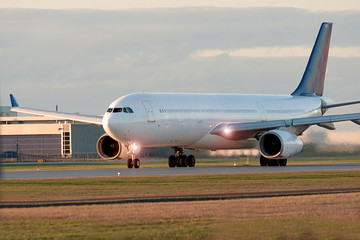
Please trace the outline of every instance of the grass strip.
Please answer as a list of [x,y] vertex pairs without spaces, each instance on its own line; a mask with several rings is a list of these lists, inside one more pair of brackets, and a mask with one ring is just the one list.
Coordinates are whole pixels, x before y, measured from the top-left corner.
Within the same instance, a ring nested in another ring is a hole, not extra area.
[[142,203],[78,206],[55,207],[16,209],[0,209],[0,213],[3,217],[0,221],[0,235],[2,239],[159,239],[360,239],[359,192],[349,194],[339,194],[299,196],[266,198],[213,201],[154,203]]
[[98,202],[115,201],[119,202],[124,201],[140,201],[163,198],[182,199],[186,196],[195,198],[190,196],[196,196],[202,200],[205,196],[209,197],[218,196],[218,198],[235,196],[239,197],[251,195],[262,196],[266,194],[293,192],[305,193],[322,189],[326,189],[326,191],[335,191],[338,189],[351,189],[354,191],[360,188],[360,170],[349,170],[345,171],[335,171],[296,173],[261,173],[196,175],[145,177],[120,177],[86,178],[46,179],[4,180],[0,181],[1,197],[0,206],[17,205],[32,205],[35,203],[43,204],[54,203]]
[[192,239],[196,240],[209,239],[217,240],[222,239],[297,239],[302,240],[315,239],[355,239],[359,238],[358,223],[351,221],[338,222],[324,218],[314,218],[294,217],[296,218],[253,219],[243,222],[237,222],[218,220],[207,218],[193,219],[189,218],[173,220],[131,221],[105,221],[101,222],[93,220],[38,220],[0,221],[4,228],[8,228],[8,231],[0,231],[0,233],[3,239],[111,239]]

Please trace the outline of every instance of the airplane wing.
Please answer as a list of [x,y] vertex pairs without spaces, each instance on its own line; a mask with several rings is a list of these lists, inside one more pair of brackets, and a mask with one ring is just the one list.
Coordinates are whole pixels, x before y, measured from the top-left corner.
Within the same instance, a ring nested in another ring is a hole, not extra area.
[[359,125],[360,125],[360,113],[354,113],[350,114],[333,115],[325,116],[311,117],[291,119],[278,120],[266,121],[254,122],[238,123],[234,122],[228,123],[221,123],[216,126],[210,133],[216,135],[232,140],[244,140],[252,137],[256,137],[257,135],[267,131],[280,128],[293,127],[306,126],[317,125],[331,130],[335,129],[332,123],[336,122],[347,121],[351,121]]
[[52,111],[41,110],[37,109],[20,107],[15,98],[11,93],[10,96],[11,104],[12,106],[11,111],[36,115],[52,117],[80,122],[89,123],[98,125],[102,125],[102,121],[103,117],[101,116],[84,115],[67,113]]

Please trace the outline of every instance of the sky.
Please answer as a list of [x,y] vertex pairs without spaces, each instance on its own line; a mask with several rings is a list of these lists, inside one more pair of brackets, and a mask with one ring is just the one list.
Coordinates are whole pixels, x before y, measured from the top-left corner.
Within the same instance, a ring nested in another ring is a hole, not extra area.
[[[109,104],[118,97],[135,92],[179,92],[289,94],[295,89],[301,78],[321,23],[325,21],[334,22],[324,95],[335,102],[360,100],[360,0],[338,1],[333,0],[321,1],[260,1],[215,1],[185,1],[163,0],[115,1],[111,0],[95,1],[76,0],[72,1],[4,1],[0,0],[0,53],[1,105],[9,105],[9,93],[13,93],[22,106],[53,110],[57,104],[60,111],[102,115]],[[360,112],[360,106],[352,106],[341,109],[331,110],[331,113]],[[360,131],[360,127],[350,123],[342,123],[339,128],[345,131]]]
[[106,0],[94,0],[90,1],[86,0],[65,0],[61,1],[55,0],[29,0],[25,1],[21,0],[0,0],[0,8],[23,8],[46,9],[83,9],[110,10],[129,9],[140,8],[144,9],[153,8],[172,8],[195,7],[212,7],[235,8],[262,7],[288,7],[304,9],[316,12],[319,11],[333,11],[356,10],[360,10],[360,5],[358,0],[344,0],[340,4],[338,0],[256,0],[186,0]]

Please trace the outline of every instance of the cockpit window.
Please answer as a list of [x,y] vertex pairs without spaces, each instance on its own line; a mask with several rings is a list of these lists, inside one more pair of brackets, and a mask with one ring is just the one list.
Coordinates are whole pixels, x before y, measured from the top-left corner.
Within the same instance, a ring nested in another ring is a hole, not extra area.
[[[112,112],[122,112],[122,108],[114,108],[114,111]],[[123,109],[125,110],[125,108]],[[125,112],[126,111],[124,111],[124,112]]]
[[133,110],[129,107],[125,107],[121,108],[108,108],[107,111],[109,113],[113,113],[111,112],[118,113],[122,112],[127,113],[133,113]]

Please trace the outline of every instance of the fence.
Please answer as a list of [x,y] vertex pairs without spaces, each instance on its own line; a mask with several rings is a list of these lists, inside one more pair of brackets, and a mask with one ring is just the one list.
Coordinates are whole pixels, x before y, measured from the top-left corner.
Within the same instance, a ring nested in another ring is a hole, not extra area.
[[5,163],[6,162],[62,162],[83,161],[96,161],[101,160],[97,153],[73,153],[71,157],[63,157],[59,154],[60,155],[48,154],[18,154],[15,152],[6,152],[2,154],[1,158],[1,162]]

